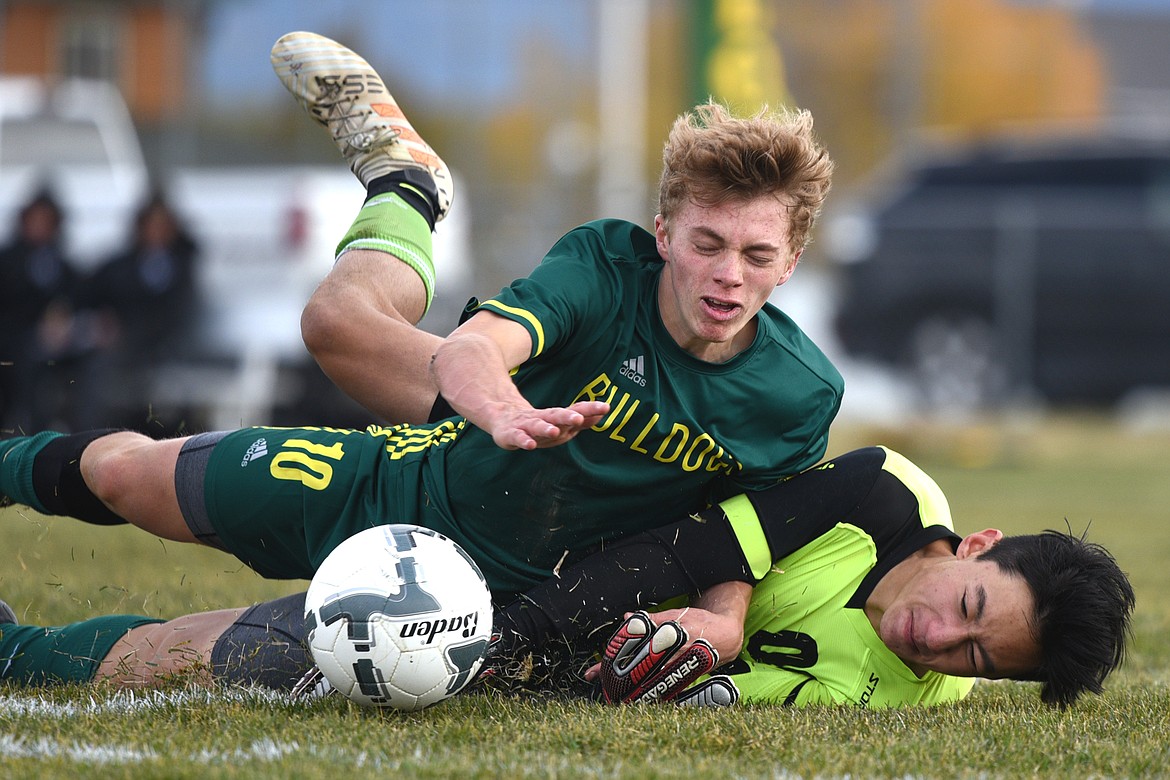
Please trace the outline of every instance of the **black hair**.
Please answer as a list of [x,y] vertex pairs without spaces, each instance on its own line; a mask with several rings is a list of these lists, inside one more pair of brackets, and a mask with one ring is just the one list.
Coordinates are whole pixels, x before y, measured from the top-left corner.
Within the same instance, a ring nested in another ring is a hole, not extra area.
[[1135,597],[1131,584],[1112,556],[1105,548],[1068,533],[1048,530],[1040,534],[1005,537],[980,556],[982,560],[994,562],[1002,572],[1022,577],[1029,586],[1035,602],[1032,621],[1034,635],[1040,645],[1042,659],[1037,670],[1017,678],[1042,682],[1041,699],[1046,703],[1063,709],[1073,704],[1084,691],[1101,694],[1103,681],[1124,659]]
[[20,208],[17,215],[17,226],[22,225],[29,215],[36,209],[47,208],[53,212],[55,224],[59,227],[63,221],[64,217],[63,208],[52,190],[46,186],[35,192]]

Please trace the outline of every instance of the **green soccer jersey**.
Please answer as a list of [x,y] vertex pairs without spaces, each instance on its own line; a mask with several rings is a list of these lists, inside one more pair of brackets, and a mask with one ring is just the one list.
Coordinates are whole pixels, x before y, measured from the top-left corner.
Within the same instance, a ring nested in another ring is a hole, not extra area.
[[376,427],[364,432],[323,428],[247,429],[226,435],[212,449],[198,495],[184,513],[208,538],[268,577],[310,577],[325,556],[344,538],[378,523],[405,522],[427,526],[454,539],[476,560],[497,599],[526,590],[607,541],[665,524],[745,490],[763,489],[818,462],[825,449],[829,425],[839,408],[843,380],[828,360],[784,314],[769,305],[759,313],[755,341],[726,364],[706,364],[683,351],[667,333],[658,314],[656,292],[661,265],[653,235],[630,223],[603,220],[567,233],[529,277],[516,282],[480,307],[522,323],[532,335],[533,354],[513,375],[520,392],[536,407],[563,407],[582,399],[605,399],[612,407],[605,419],[561,446],[531,451],[504,451],[485,433],[458,416],[431,425]]
[[[929,671],[919,677],[884,645],[863,611],[866,599],[879,579],[906,556],[938,538],[948,539],[957,544],[945,495],[928,476],[902,456],[883,447],[861,451],[841,469],[865,470],[864,459],[882,458],[882,472],[863,501],[850,512],[835,518],[806,514],[795,519],[791,535],[800,546],[781,555],[754,589],[746,619],[744,649],[739,658],[720,671],[731,673],[744,701],[784,703],[800,706],[822,703],[846,703],[866,707],[930,704],[959,700],[970,691],[974,681]],[[727,510],[733,522],[753,512],[746,502],[739,502]],[[808,542],[809,530],[819,523],[825,529]],[[818,468],[831,469],[838,465],[831,462]]]
[[601,541],[658,526],[741,491],[762,489],[817,462],[825,451],[829,425],[839,407],[844,383],[833,365],[787,316],[769,304],[759,313],[757,334],[752,345],[725,364],[700,362],[677,345],[663,326],[657,304],[657,286],[662,266],[653,235],[628,221],[602,220],[579,227],[560,239],[530,276],[517,281],[479,307],[522,324],[532,336],[532,355],[513,375],[520,392],[536,407],[565,406],[580,400],[604,400],[612,407],[607,417],[563,446],[528,452],[500,450],[482,430],[465,425],[455,442],[432,455],[427,472],[436,498],[447,501],[443,531],[467,547],[492,582],[506,590],[521,590],[549,576],[564,559],[573,559]]

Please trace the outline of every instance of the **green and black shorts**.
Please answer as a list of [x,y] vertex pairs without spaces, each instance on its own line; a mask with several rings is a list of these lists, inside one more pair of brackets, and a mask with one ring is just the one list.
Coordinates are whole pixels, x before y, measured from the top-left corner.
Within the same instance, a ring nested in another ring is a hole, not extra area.
[[361,431],[323,428],[254,428],[195,435],[185,444],[179,456],[175,478],[179,504],[190,531],[202,542],[231,553],[266,578],[310,578],[330,551],[348,537],[366,528],[389,523],[414,523],[448,534],[452,524],[440,501],[433,500],[425,465],[432,452],[457,436],[462,424],[448,422],[418,428],[405,425]]

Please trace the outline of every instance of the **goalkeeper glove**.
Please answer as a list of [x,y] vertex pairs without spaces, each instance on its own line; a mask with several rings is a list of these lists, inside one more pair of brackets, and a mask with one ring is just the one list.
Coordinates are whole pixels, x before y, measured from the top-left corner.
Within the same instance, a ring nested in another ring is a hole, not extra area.
[[667,621],[656,627],[647,613],[639,611],[631,614],[609,641],[605,649],[601,663],[600,676],[604,698],[611,703],[636,702],[671,702],[686,706],[728,706],[738,701],[738,690],[728,677],[719,674],[691,687],[692,683],[718,666],[718,654],[708,642],[701,638],[676,657],[677,650],[688,643],[687,631],[676,621]]

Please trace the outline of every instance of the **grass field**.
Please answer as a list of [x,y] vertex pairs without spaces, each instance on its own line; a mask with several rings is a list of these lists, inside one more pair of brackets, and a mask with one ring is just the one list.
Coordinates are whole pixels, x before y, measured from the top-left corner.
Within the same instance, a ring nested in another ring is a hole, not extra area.
[[[1101,418],[1058,418],[957,426],[925,425],[897,431],[842,429],[833,436],[831,454],[867,443],[884,443],[904,453],[932,474],[948,494],[957,529],[963,533],[991,526],[1013,533],[1068,526],[1109,547],[1130,574],[1138,595],[1134,645],[1126,668],[1111,679],[1105,696],[1090,698],[1064,714],[1041,706],[1032,684],[980,683],[965,702],[944,708],[875,712],[844,708],[797,711],[762,707],[687,713],[673,708],[605,708],[585,703],[503,699],[490,695],[465,696],[423,712],[409,715],[362,710],[337,699],[298,705],[254,692],[213,692],[181,688],[138,694],[63,688],[34,694],[0,687],[0,777],[345,777],[357,769],[391,771],[405,777],[999,777],[1141,777],[1170,775],[1170,603],[1161,597],[1170,591],[1170,431],[1128,434]],[[283,595],[304,583],[263,581],[223,554],[160,541],[129,528],[96,528],[13,509],[0,510],[5,553],[0,568],[0,593],[26,622],[61,623],[105,612],[130,612],[165,617]]]

